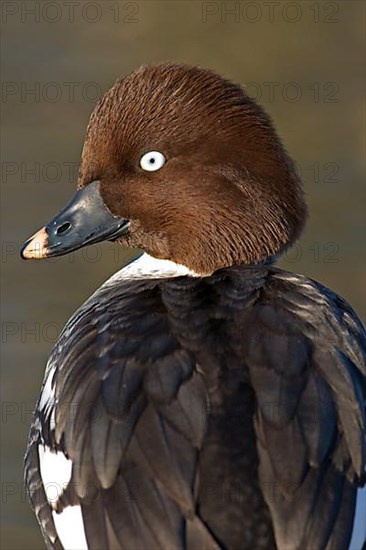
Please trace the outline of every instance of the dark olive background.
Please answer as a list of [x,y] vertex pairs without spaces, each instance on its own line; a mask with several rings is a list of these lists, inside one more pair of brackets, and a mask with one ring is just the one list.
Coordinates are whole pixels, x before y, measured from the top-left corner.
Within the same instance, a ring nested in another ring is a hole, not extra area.
[[[266,2],[74,2],[74,16],[63,2],[29,2],[3,2],[2,195],[2,377],[2,549],[37,549],[44,546],[22,488],[22,463],[31,411],[37,398],[47,357],[58,333],[70,315],[93,290],[133,254],[108,243],[75,253],[71,256],[42,262],[21,262],[18,254],[19,244],[48,220],[74,192],[75,180],[66,163],[78,163],[86,125],[98,95],[109,88],[116,78],[143,64],[167,59],[209,67],[244,85],[269,111],[289,151],[301,169],[311,216],[300,242],[280,263],[286,269],[303,273],[329,286],[347,299],[364,320],[365,316],[364,276],[365,272],[364,103],[364,2],[281,2],[272,13]],[[37,9],[33,15],[25,10]],[[34,167],[37,173],[26,173]],[[226,13],[231,6],[234,14]]]

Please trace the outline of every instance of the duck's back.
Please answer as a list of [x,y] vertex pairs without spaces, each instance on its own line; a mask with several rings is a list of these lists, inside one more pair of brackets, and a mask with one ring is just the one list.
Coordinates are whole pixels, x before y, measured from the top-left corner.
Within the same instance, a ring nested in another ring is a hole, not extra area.
[[[73,521],[73,549],[77,530],[86,532],[79,537],[79,547],[135,549],[262,549],[276,546],[294,549],[347,548],[352,529],[355,497],[365,466],[365,444],[362,433],[365,428],[364,392],[365,386],[365,334],[353,310],[336,295],[308,279],[265,266],[224,269],[209,277],[129,280],[114,278],[95,293],[69,321],[51,355],[43,389],[33,421],[26,460],[26,485],[49,548],[67,547],[67,521]],[[58,463],[57,496],[48,476]]]

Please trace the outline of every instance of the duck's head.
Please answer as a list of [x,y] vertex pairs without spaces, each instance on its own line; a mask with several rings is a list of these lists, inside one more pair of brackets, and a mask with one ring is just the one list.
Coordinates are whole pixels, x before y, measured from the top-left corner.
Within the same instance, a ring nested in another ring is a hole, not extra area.
[[238,86],[209,71],[194,67],[166,63],[155,66],[145,66],[118,81],[100,100],[90,118],[83,149],[76,194],[70,202],[49,224],[23,245],[22,258],[37,258],[61,255],[89,244],[104,240],[116,240],[127,246],[141,248],[152,256],[182,264],[199,274],[207,274],[226,266],[257,263],[281,252],[299,236],[307,216],[301,185],[293,164],[283,147],[267,114]]

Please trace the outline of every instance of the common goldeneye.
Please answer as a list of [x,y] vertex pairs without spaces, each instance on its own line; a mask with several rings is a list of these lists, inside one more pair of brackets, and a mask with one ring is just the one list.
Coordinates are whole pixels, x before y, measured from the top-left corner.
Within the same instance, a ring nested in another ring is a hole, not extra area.
[[100,99],[90,119],[83,148],[76,194],[57,216],[23,245],[22,258],[41,258],[62,255],[91,243],[109,239],[145,253],[107,281],[80,307],[67,324],[51,354],[32,423],[25,462],[25,485],[48,548],[81,549],[163,550],[346,549],[351,539],[357,490],[365,481],[366,446],[365,441],[365,332],[353,309],[340,297],[314,280],[276,268],[273,261],[300,236],[307,215],[300,179],[267,114],[238,85],[202,68],[168,63],[143,67],[120,80]]

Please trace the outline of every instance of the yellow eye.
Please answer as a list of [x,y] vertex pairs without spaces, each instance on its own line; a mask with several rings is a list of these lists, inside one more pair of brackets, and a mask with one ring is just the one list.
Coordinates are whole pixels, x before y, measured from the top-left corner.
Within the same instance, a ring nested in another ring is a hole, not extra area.
[[151,151],[146,153],[141,157],[140,161],[140,165],[143,170],[150,171],[157,171],[165,164],[166,160],[165,156],[161,153],[157,151]]

